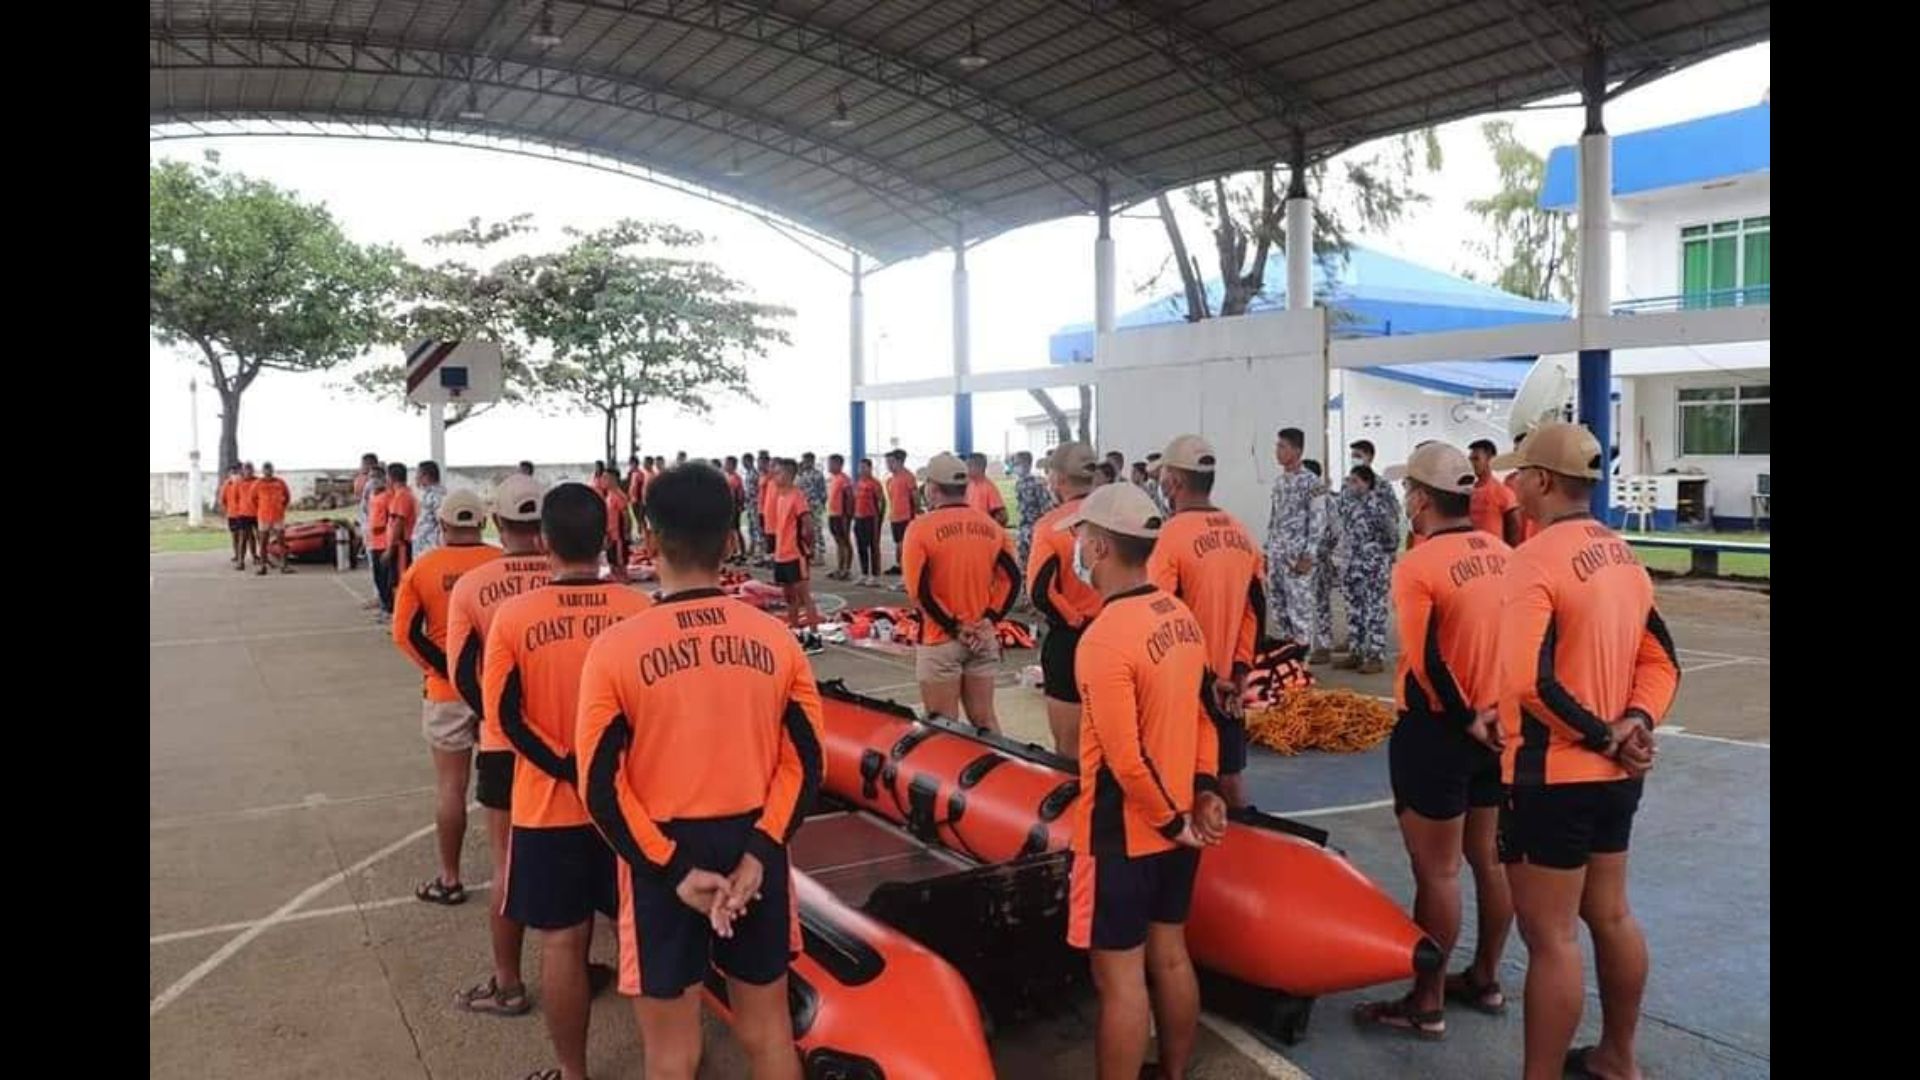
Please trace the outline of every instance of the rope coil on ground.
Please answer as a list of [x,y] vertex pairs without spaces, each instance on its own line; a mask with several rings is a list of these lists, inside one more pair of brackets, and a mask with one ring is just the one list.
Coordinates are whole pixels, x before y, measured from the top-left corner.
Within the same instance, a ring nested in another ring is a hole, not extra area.
[[1341,753],[1365,752],[1386,741],[1397,719],[1391,707],[1370,697],[1345,689],[1298,688],[1285,691],[1276,704],[1247,711],[1247,729],[1250,737],[1262,745],[1288,756],[1313,749]]

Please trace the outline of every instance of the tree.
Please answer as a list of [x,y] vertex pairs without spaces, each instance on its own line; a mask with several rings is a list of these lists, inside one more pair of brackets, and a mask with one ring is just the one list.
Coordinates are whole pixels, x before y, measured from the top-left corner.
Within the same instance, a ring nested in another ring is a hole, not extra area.
[[[495,403],[456,403],[446,413],[445,424],[449,429],[500,404],[520,405],[539,400],[542,383],[539,360],[519,328],[524,292],[508,266],[499,265],[485,270],[453,258],[427,267],[408,262],[401,266],[397,293],[402,309],[392,323],[392,344],[401,345],[424,338],[451,340],[482,337],[502,347],[502,396]],[[434,248],[468,249],[477,252],[510,238],[534,232],[530,214],[520,214],[501,222],[483,223],[477,217],[455,230],[427,237],[425,243]],[[353,374],[349,387],[358,393],[405,402],[405,365],[387,360]]]
[[399,256],[388,248],[358,246],[347,238],[326,208],[306,202],[267,183],[217,169],[218,157],[212,153],[200,167],[175,161],[150,165],[150,331],[163,345],[189,345],[198,350],[222,404],[219,460],[222,473],[239,458],[237,431],[243,395],[264,370],[305,372],[329,369],[387,337],[388,308]]
[[1570,302],[1574,299],[1573,272],[1577,234],[1570,216],[1545,210],[1540,203],[1546,161],[1517,140],[1508,121],[1489,121],[1480,126],[1500,175],[1501,190],[1486,198],[1468,201],[1467,208],[1491,227],[1490,239],[1475,245],[1485,262],[1495,270],[1493,283],[1503,290],[1538,300],[1557,299]]
[[695,414],[709,413],[715,393],[733,393],[751,399],[746,361],[791,338],[776,323],[792,312],[745,298],[741,285],[707,262],[654,253],[692,247],[705,241],[701,234],[669,225],[626,221],[592,232],[568,229],[574,242],[560,252],[508,261],[504,268],[524,292],[519,325],[528,337],[549,347],[553,361],[544,369],[543,383],[567,396],[580,410],[601,414],[607,461],[616,461],[621,411],[627,411],[632,429],[629,446],[638,446],[638,409],[647,404],[666,401]]
[[[1222,286],[1218,312],[1211,310],[1198,257],[1190,254],[1170,200],[1162,193],[1155,201],[1184,290],[1184,317],[1189,321],[1244,314],[1254,299],[1263,294],[1269,256],[1286,251],[1284,193],[1292,182],[1291,168],[1275,163],[1262,169],[1186,189],[1187,199],[1208,221]],[[1328,265],[1345,257],[1350,227],[1383,231],[1399,220],[1410,207],[1428,200],[1411,186],[1416,170],[1437,171],[1441,164],[1440,145],[1432,129],[1401,136],[1369,157],[1336,159],[1341,183],[1329,187],[1329,161],[1307,166],[1305,182],[1312,193],[1314,255]]]
[[1091,386],[1083,384],[1076,387],[1079,396],[1078,429],[1077,435],[1065,412],[1054,402],[1049,392],[1043,389],[1030,389],[1029,394],[1040,406],[1055,426],[1059,442],[1078,441],[1091,445],[1090,424],[1092,405]]

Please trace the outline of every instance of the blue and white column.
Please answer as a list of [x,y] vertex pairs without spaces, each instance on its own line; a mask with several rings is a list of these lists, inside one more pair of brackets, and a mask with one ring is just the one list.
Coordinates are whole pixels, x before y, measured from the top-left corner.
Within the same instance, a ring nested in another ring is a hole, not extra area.
[[850,473],[857,474],[857,465],[866,453],[866,404],[857,394],[864,381],[864,306],[862,257],[858,251],[852,253],[849,319],[850,405],[850,443],[851,457],[848,467]]
[[973,448],[971,394],[963,389],[964,382],[970,371],[969,301],[968,276],[965,260],[966,248],[962,226],[956,221],[955,229],[953,285],[952,331],[953,371],[955,383],[954,404],[954,453],[964,458]]
[[[1583,325],[1589,319],[1603,320],[1611,315],[1610,274],[1611,143],[1603,122],[1605,91],[1605,52],[1597,44],[1588,55],[1584,75],[1585,126],[1579,143],[1578,222],[1578,314]],[[1582,348],[1578,354],[1578,418],[1597,438],[1602,452],[1601,478],[1592,495],[1592,513],[1603,521],[1608,520],[1612,470],[1610,452],[1612,445],[1611,350]]]

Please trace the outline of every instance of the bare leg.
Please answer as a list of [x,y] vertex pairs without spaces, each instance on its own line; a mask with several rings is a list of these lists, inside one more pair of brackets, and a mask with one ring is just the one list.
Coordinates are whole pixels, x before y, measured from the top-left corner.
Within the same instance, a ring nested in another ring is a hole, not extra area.
[[1607,1075],[1635,1080],[1640,1076],[1633,1048],[1650,961],[1647,945],[1639,924],[1630,911],[1627,898],[1627,853],[1591,855],[1580,907],[1580,918],[1586,923],[1593,940],[1602,1016],[1601,1041],[1588,1058],[1594,1069]]
[[1554,870],[1522,862],[1507,865],[1519,929],[1529,954],[1524,997],[1524,1080],[1557,1080],[1563,1075],[1564,1059],[1578,1026],[1583,1005],[1582,960],[1577,941],[1578,914],[1587,870]]
[[[490,937],[495,984],[502,989],[517,989],[523,987],[523,976],[521,964],[524,933],[523,925],[505,916],[497,903],[490,906]],[[497,884],[496,895],[504,892],[510,824],[509,811],[488,808],[485,812],[493,861],[493,870]]]
[[1474,985],[1485,986],[1497,980],[1499,963],[1513,922],[1513,903],[1505,866],[1499,862],[1496,843],[1498,811],[1495,807],[1469,808],[1464,834],[1464,852],[1474,880],[1478,915],[1478,929],[1473,962],[1469,972]]
[[967,719],[977,727],[994,732],[999,732],[995,711],[993,675],[978,675],[966,674],[961,679],[961,695]]
[[584,922],[564,930],[542,932],[542,1009],[564,1080],[586,1080],[586,1064],[590,1009],[587,966],[593,923],[591,916]]
[[1048,723],[1057,754],[1078,761],[1079,754],[1078,750],[1081,719],[1081,708],[1079,704],[1059,701],[1050,697],[1045,699]]
[[1430,972],[1416,976],[1412,997],[1415,1009],[1423,1014],[1443,1009],[1446,969],[1443,958],[1450,955],[1459,936],[1463,902],[1459,883],[1464,816],[1443,820],[1431,820],[1408,808],[1397,816],[1416,882],[1413,914],[1415,921],[1441,949],[1443,963]]
[[757,986],[728,978],[728,993],[734,1015],[734,1033],[748,1054],[753,1080],[801,1080],[800,1062],[794,1044],[785,975],[768,984]]
[[1151,984],[1151,1001],[1157,1034],[1159,1067],[1162,1078],[1177,1080],[1185,1077],[1195,1042],[1199,1004],[1197,982],[1186,947],[1183,924],[1151,923],[1146,947],[1146,965]]
[[644,1050],[644,1076],[649,1080],[694,1080],[699,1068],[702,1049],[701,1039],[700,998],[697,992],[689,990],[670,1000],[641,996],[634,999],[635,1014]]
[[1137,1080],[1145,1060],[1148,1028],[1151,1016],[1146,980],[1143,945],[1127,950],[1090,950],[1091,971],[1100,998],[1096,1050],[1097,1075],[1100,1080]]
[[462,848],[467,824],[467,803],[468,781],[472,771],[471,749],[448,751],[435,748],[432,752],[436,771],[436,830],[440,863],[440,881],[447,886],[461,884],[460,869]]

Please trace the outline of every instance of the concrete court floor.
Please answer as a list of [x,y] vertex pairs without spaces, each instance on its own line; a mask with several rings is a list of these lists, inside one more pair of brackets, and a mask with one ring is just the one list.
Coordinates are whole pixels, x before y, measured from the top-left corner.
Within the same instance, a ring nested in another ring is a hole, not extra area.
[[[417,680],[360,605],[371,589],[366,576],[316,568],[265,580],[232,572],[218,554],[150,557],[150,1073],[156,1077],[518,1077],[551,1063],[538,1015],[508,1020],[468,1016],[450,1007],[451,991],[484,977],[484,891],[461,909],[434,908],[411,900],[412,887],[432,874],[430,769],[417,734]],[[1688,669],[1661,772],[1651,786],[1638,834],[1634,897],[1652,942],[1655,967],[1641,1042],[1649,1076],[1763,1076],[1768,1074],[1769,607],[1765,596],[1710,587],[1665,586],[1660,595]],[[1306,1041],[1279,1054],[1230,1022],[1210,1017],[1193,1074],[1205,1080],[1306,1073],[1321,1077],[1479,1077],[1517,1072],[1519,1020],[1453,1013],[1447,1042],[1436,1045],[1369,1036],[1345,1019],[1354,994],[1320,1001]],[[1249,779],[1261,806],[1310,816],[1372,877],[1405,902],[1412,886],[1388,808],[1384,752],[1284,758],[1257,750]],[[1004,1077],[1090,1075],[1092,1003],[1077,1001],[1056,1018],[997,1033],[993,1050]],[[911,703],[916,695],[904,660],[836,647],[816,659],[818,674]],[[595,1005],[591,1063],[597,1077],[638,1077],[640,1056],[626,1004],[609,996]],[[1026,738],[1045,738],[1039,694],[1011,684],[1028,654],[1009,656],[1000,703],[1005,726]],[[723,1027],[711,1025],[706,1076],[740,1076],[742,1064]],[[468,832],[468,882],[491,879],[477,813]],[[1327,683],[1386,694],[1388,679],[1321,671]],[[1516,941],[1507,947],[1505,981],[1517,993],[1525,957]],[[864,590],[840,590],[855,604],[880,599]],[[528,971],[538,998],[537,963],[529,946]]]

